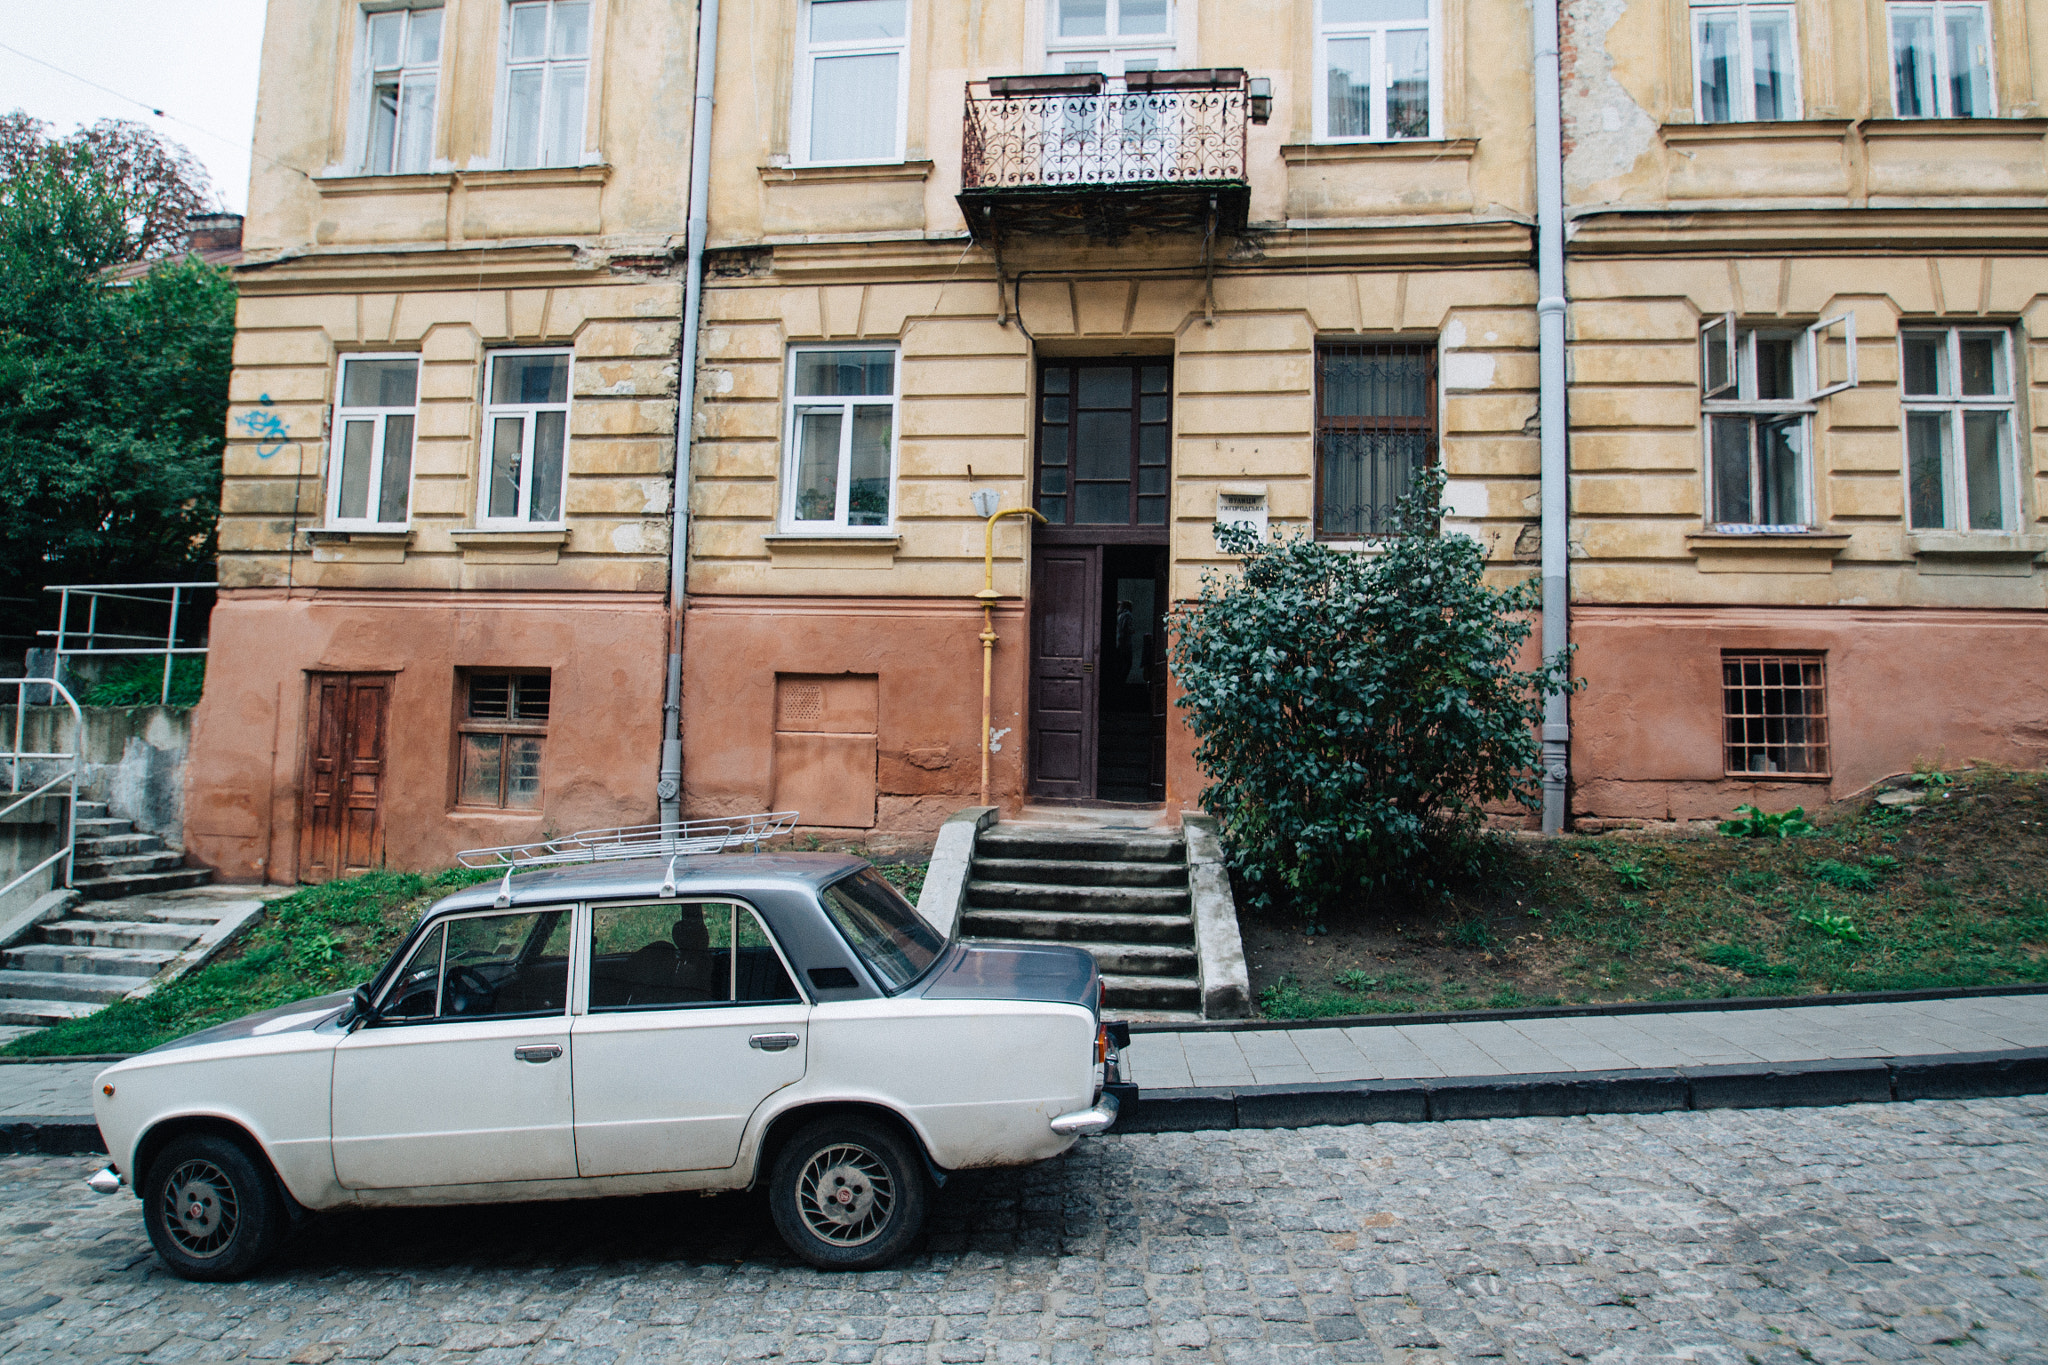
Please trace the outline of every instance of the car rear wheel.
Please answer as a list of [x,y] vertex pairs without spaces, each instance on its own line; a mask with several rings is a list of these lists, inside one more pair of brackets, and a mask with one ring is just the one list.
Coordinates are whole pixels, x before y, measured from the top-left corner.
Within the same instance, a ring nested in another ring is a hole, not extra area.
[[780,1150],[770,1182],[771,1212],[778,1232],[794,1254],[823,1269],[860,1270],[887,1264],[905,1251],[921,1230],[928,1212],[929,1190],[923,1165],[901,1137],[886,1126],[866,1119],[825,1119],[805,1127]]
[[273,1253],[287,1232],[290,1220],[283,1193],[265,1166],[240,1143],[214,1134],[193,1134],[172,1139],[154,1158],[141,1189],[146,1230],[159,1256],[175,1274],[190,1280],[225,1281],[245,1277]]

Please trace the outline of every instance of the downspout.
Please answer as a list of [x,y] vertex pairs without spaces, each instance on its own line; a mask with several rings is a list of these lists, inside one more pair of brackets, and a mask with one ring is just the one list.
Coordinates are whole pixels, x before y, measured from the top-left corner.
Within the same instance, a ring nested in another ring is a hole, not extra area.
[[689,535],[689,505],[693,423],[708,216],[711,140],[718,45],[719,0],[700,0],[696,80],[689,188],[685,293],[680,343],[668,603],[671,613],[671,631],[664,692],[662,752],[657,792],[662,826],[669,827],[679,823],[682,770],[681,705],[684,601]]
[[[1541,648],[1546,660],[1558,658],[1569,647],[1568,479],[1566,384],[1566,286],[1564,266],[1559,28],[1559,0],[1534,0],[1537,247],[1539,282],[1539,410],[1541,466]],[[1541,735],[1543,800],[1542,829],[1547,834],[1559,833],[1566,823],[1569,764],[1569,715],[1567,695],[1561,693],[1547,699]]]

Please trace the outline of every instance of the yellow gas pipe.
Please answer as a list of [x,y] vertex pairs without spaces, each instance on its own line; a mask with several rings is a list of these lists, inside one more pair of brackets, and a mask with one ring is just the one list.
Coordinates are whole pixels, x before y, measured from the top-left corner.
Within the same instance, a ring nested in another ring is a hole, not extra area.
[[984,609],[984,623],[980,638],[983,652],[980,754],[980,806],[989,805],[989,783],[992,691],[992,668],[993,648],[998,638],[993,629],[992,607],[1001,596],[993,589],[993,530],[997,521],[1006,516],[1030,516],[1043,523],[1046,519],[1035,508],[1000,509],[987,518],[985,528],[985,587],[976,595]]

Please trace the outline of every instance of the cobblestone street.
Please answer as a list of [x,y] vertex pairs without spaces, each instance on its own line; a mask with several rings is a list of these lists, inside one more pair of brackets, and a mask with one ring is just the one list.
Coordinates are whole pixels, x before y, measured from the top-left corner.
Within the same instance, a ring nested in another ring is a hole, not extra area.
[[78,1183],[96,1164],[82,1158],[6,1158],[0,1165],[8,1220],[0,1231],[0,1354],[8,1365],[41,1361],[578,1362],[761,1360],[870,1362],[1522,1360],[2048,1360],[2048,1100],[2021,1100],[1111,1137],[1041,1169],[955,1177],[942,1196],[927,1248],[894,1271],[829,1277],[792,1263],[751,1200],[676,1198],[325,1217],[262,1279],[221,1288],[180,1283],[157,1268],[130,1197],[94,1197]]

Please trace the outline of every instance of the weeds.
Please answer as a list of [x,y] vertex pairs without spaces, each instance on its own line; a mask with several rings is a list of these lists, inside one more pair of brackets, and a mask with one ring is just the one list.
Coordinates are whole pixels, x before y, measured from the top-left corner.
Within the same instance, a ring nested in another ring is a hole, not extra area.
[[1795,914],[1795,921],[1813,928],[1829,938],[1840,941],[1854,943],[1863,943],[1863,935],[1849,917],[1824,910],[1817,910]]
[[1730,837],[1780,840],[1811,835],[1817,832],[1815,826],[1805,820],[1803,807],[1795,807],[1791,811],[1779,814],[1764,813],[1752,804],[1736,806],[1735,817],[1719,824],[1719,832]]
[[1808,874],[1817,880],[1842,890],[1869,891],[1877,886],[1877,874],[1868,867],[1855,865],[1834,859],[1820,859],[1808,865]]

